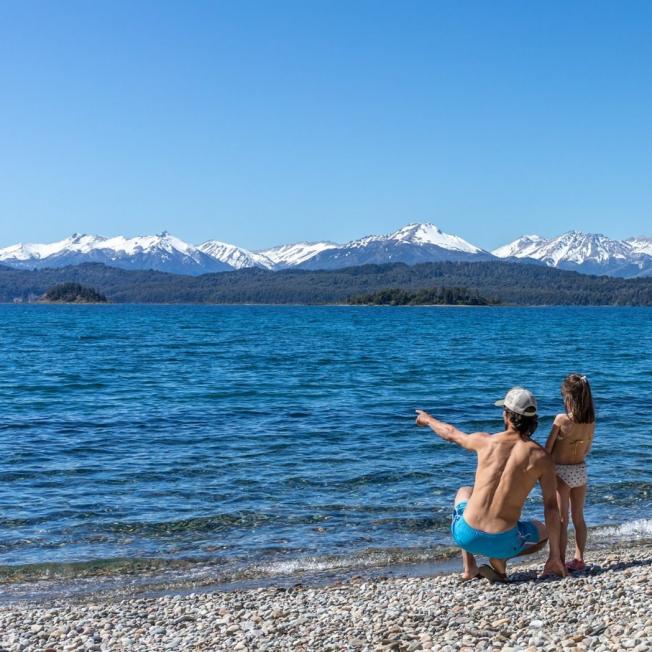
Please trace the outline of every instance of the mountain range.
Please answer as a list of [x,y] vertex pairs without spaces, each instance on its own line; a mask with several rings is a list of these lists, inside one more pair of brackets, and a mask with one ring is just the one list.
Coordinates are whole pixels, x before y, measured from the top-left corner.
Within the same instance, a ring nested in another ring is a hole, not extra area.
[[198,245],[188,243],[166,232],[153,236],[143,236],[130,238],[75,234],[63,240],[48,244],[18,244],[0,249],[0,264],[19,269],[58,268],[92,262],[125,269],[140,270],[154,270],[178,274],[192,275],[252,268],[279,270],[294,268],[310,270],[331,270],[370,264],[403,263],[410,265],[428,262],[478,262],[502,259],[509,261],[543,265],[591,274],[625,277],[652,276],[652,238],[642,236],[622,241],[610,239],[603,235],[570,231],[550,240],[536,235],[527,235],[490,252],[470,243],[458,236],[445,233],[431,223],[413,223],[387,235],[372,235],[343,244],[326,241],[287,244],[259,251],[253,251],[216,240],[210,240]]
[[494,256],[515,261],[524,260],[538,261],[548,266],[590,274],[615,276],[627,278],[652,275],[652,238],[641,236],[622,241],[610,239],[603,234],[589,234],[576,231],[570,231],[552,239],[546,239],[536,235],[525,235],[512,242],[492,251]]

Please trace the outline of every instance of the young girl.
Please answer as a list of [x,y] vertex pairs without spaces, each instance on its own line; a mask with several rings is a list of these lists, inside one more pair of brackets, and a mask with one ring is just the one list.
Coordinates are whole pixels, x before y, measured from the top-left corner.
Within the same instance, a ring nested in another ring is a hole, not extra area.
[[561,392],[566,412],[556,416],[545,449],[551,454],[556,467],[557,479],[557,495],[562,523],[560,546],[562,561],[566,558],[567,536],[569,505],[575,532],[576,546],[574,559],[566,565],[569,570],[581,570],[585,568],[584,555],[587,537],[587,529],[584,518],[584,505],[587,488],[587,473],[585,459],[591,448],[595,430],[595,413],[590,386],[586,376],[578,374],[569,374],[562,383]]

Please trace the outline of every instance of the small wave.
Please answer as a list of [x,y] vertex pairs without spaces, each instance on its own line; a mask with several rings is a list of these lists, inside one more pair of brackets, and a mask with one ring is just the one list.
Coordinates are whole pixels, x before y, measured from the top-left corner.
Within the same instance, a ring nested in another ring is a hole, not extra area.
[[447,546],[423,548],[369,548],[352,554],[281,557],[253,562],[242,558],[222,559],[180,559],[112,558],[54,564],[30,564],[18,566],[0,566],[0,583],[5,594],[0,596],[0,605],[5,599],[10,601],[21,594],[30,595],[33,591],[30,586],[39,588],[37,592],[46,596],[80,591],[93,592],[110,583],[111,588],[132,590],[137,586],[163,587],[171,589],[187,586],[227,586],[245,582],[307,581],[340,578],[355,573],[376,573],[400,567],[446,563],[459,552]]
[[261,564],[254,564],[241,573],[241,577],[266,577],[287,576],[300,574],[327,573],[335,573],[339,571],[363,569],[444,561],[458,554],[458,549],[446,546],[434,548],[382,548],[368,549],[352,555],[301,557],[284,560],[277,560]]
[[652,519],[638,519],[615,526],[603,526],[596,528],[595,532],[596,536],[618,540],[645,539],[652,539]]

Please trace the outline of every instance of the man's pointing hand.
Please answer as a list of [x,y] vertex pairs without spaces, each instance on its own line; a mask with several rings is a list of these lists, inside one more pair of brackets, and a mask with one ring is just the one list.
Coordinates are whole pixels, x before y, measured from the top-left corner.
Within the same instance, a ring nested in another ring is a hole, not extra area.
[[422,410],[416,410],[417,415],[416,422],[416,426],[428,426],[432,417],[426,412]]

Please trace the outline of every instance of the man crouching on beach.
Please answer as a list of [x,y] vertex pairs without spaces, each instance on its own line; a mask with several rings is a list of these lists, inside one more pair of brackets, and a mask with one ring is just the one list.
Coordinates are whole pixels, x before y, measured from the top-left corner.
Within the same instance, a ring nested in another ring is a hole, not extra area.
[[[493,581],[506,581],[506,559],[533,553],[543,548],[549,538],[549,556],[544,568],[544,574],[566,575],[559,548],[560,518],[556,497],[556,480],[553,462],[544,449],[530,439],[537,426],[537,406],[535,398],[528,390],[517,387],[510,390],[503,400],[495,403],[504,408],[504,431],[493,435],[486,433],[465,434],[452,426],[437,420],[424,411],[417,410],[417,426],[428,426],[442,439],[453,442],[476,453],[478,458],[474,487],[460,487],[456,496],[451,529],[454,540],[462,550],[465,581],[481,576]],[[527,497],[537,482],[541,485],[545,514],[545,525],[538,521],[520,521],[521,512]],[[491,563],[478,568],[474,555],[486,555]]]

